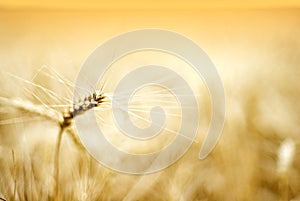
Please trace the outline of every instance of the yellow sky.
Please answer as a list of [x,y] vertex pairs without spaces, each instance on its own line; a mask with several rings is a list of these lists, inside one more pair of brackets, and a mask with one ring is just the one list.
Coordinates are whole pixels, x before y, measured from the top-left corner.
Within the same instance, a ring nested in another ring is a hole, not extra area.
[[0,0],[0,7],[9,8],[49,8],[72,9],[138,9],[164,9],[168,8],[172,9],[176,9],[209,8],[291,8],[300,7],[300,0],[250,0],[246,1],[236,0],[210,0],[212,1],[204,0],[147,0],[149,1],[141,0],[86,0],[84,1],[76,0],[13,0]]

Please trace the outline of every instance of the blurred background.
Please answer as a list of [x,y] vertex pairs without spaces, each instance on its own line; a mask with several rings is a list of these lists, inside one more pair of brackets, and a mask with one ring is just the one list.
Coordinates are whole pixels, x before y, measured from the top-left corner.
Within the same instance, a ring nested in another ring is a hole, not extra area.
[[[209,56],[218,70],[224,85],[226,97],[226,120],[222,137],[213,152],[204,161],[197,160],[201,143],[209,124],[210,112],[209,96],[202,83],[194,82],[192,86],[204,95],[199,98],[199,104],[202,109],[200,128],[196,141],[185,155],[172,166],[155,174],[136,176],[117,173],[97,163],[81,146],[74,143],[69,135],[63,135],[60,154],[59,194],[55,197],[54,156],[55,144],[59,128],[55,123],[1,103],[0,114],[0,198],[8,200],[207,200],[300,200],[300,161],[299,154],[300,106],[299,101],[300,95],[300,1],[168,1],[123,1],[119,0],[107,1],[73,1],[69,0],[39,1],[0,1],[0,96],[10,99],[17,99],[38,103],[42,102],[51,105],[68,103],[49,100],[47,94],[34,84],[44,86],[59,96],[71,100],[72,96],[70,91],[82,64],[97,46],[115,36],[128,31],[146,28],[159,28],[177,32],[196,42]],[[158,57],[157,63],[164,61],[163,57]],[[186,72],[185,67],[179,73]]]

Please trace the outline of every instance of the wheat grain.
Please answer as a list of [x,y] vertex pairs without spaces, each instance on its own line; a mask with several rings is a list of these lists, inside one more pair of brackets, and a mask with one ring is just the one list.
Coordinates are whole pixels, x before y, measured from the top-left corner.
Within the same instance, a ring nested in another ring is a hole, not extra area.
[[102,102],[103,103],[106,96],[100,91],[102,90],[98,90],[91,95],[86,97],[83,99],[81,99],[73,104],[73,107],[69,107],[63,114],[63,116],[64,120],[62,124],[66,126],[68,126],[69,125],[71,120],[73,119],[78,115],[82,114],[87,111],[94,108],[100,106]]

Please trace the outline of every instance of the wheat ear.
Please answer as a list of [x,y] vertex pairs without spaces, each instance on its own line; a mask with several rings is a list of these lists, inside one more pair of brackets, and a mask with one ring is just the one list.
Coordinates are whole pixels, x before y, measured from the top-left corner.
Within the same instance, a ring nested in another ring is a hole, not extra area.
[[63,115],[59,112],[53,109],[52,108],[46,107],[43,105],[37,105],[29,101],[23,100],[19,98],[13,99],[6,98],[4,97],[0,97],[0,104],[7,106],[9,106],[19,110],[28,112],[42,117],[60,124],[64,121]]

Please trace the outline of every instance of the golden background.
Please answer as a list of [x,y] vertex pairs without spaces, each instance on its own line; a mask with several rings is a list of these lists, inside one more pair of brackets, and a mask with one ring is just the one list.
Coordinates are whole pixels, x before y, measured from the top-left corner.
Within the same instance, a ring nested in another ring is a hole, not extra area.
[[[300,200],[300,160],[299,155],[300,95],[300,1],[294,1],[127,1],[5,1],[0,1],[0,43],[1,97],[16,98],[23,100],[33,100],[32,93],[40,97],[41,101],[48,101],[39,90],[12,77],[11,74],[47,87],[61,96],[67,96],[66,91],[47,79],[31,80],[41,67],[54,69],[57,73],[73,82],[85,60],[98,45],[115,36],[128,31],[146,28],[159,28],[174,31],[186,36],[200,45],[213,61],[224,84],[226,96],[226,121],[223,134],[215,150],[203,161],[196,159],[202,143],[195,142],[185,156],[176,163],[163,171],[152,175],[133,176],[114,172],[98,164],[82,149],[75,146],[68,134],[63,137],[60,155],[59,195],[53,188],[57,182],[53,174],[53,155],[58,127],[47,120],[35,119],[34,115],[18,111],[11,111],[7,105],[1,103],[0,126],[0,198],[11,200],[229,200]],[[209,118],[208,99],[205,97],[199,101],[204,111],[202,118],[204,127],[196,139],[201,141],[205,134]],[[191,83],[197,87],[199,83]]]

